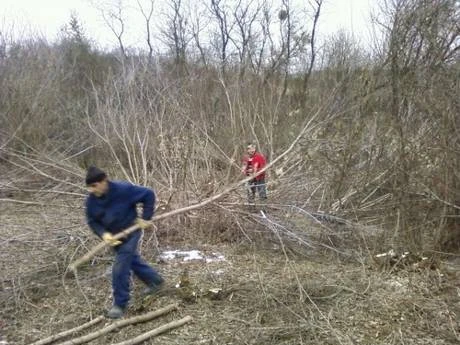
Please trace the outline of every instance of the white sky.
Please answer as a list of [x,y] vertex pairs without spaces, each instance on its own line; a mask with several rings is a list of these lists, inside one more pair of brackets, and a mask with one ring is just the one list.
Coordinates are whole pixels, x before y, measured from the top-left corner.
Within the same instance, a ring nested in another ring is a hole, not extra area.
[[[61,27],[68,22],[72,12],[76,13],[82,24],[87,36],[98,43],[102,47],[108,47],[116,44],[116,38],[104,22],[100,12],[96,9],[91,0],[0,0],[0,33],[7,34],[14,32],[15,37],[20,36],[24,37],[37,32],[52,40],[56,37]],[[363,41],[367,41],[368,29],[370,21],[369,16],[370,10],[375,7],[378,0],[325,0],[319,23],[319,34],[323,35],[335,32],[341,29],[345,29]],[[128,7],[127,11],[129,15],[126,25],[126,42],[128,46],[140,47],[144,45],[145,25],[138,10],[136,0],[122,0]],[[167,3],[167,0],[155,0],[155,12]],[[114,5],[121,0],[92,0]],[[138,0],[148,5],[151,0]],[[273,0],[274,6],[281,1]],[[302,0],[305,4],[308,0]]]

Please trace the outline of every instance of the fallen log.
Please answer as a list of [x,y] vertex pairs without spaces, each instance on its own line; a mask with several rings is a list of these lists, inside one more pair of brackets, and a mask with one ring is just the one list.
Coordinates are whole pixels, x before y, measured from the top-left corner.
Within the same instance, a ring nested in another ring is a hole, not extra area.
[[172,304],[165,307],[155,311],[145,314],[117,321],[113,323],[106,327],[78,338],[72,339],[63,343],[58,345],[76,345],[86,343],[115,330],[126,326],[132,324],[144,322],[149,321],[157,317],[158,317],[178,308],[178,304]]
[[113,345],[134,345],[139,344],[148,339],[152,337],[156,336],[172,329],[178,328],[194,319],[190,316],[187,316],[181,319],[173,321],[169,323],[163,325],[148,332],[142,334],[134,338],[115,344]]
[[[298,135],[288,148],[262,169],[256,173],[238,182],[227,188],[222,192],[210,197],[199,203],[178,209],[155,216],[151,219],[150,223],[169,217],[188,212],[192,210],[198,209],[217,200],[251,180],[260,173],[269,169],[289,153],[290,153],[299,141],[307,132],[311,124],[318,115],[320,111],[319,111],[308,120]],[[103,241],[102,241],[89,250],[86,254],[69,265],[69,270],[74,271],[81,265],[87,262],[103,249],[109,245]],[[137,225],[134,225],[113,236],[114,239],[120,239],[125,237],[139,228]]]
[[31,344],[29,345],[45,345],[65,337],[72,334],[76,333],[92,326],[98,323],[104,319],[103,315],[98,317],[90,321],[79,326],[62,332],[48,337],[48,338],[43,339],[38,341]]

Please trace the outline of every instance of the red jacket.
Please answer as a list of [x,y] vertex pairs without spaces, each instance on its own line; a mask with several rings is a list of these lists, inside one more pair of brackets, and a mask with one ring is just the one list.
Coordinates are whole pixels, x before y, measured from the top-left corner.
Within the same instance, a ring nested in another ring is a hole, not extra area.
[[[257,152],[256,151],[252,157],[247,156],[246,154],[243,158],[243,164],[245,168],[245,174],[249,176],[250,175],[255,172],[253,170],[251,173],[249,169],[253,169],[254,166],[257,162],[257,171],[255,171],[256,172],[261,170],[261,169],[265,167],[266,163],[266,159],[265,158],[261,153]],[[265,172],[262,172],[255,177],[255,179],[259,181],[265,179]]]

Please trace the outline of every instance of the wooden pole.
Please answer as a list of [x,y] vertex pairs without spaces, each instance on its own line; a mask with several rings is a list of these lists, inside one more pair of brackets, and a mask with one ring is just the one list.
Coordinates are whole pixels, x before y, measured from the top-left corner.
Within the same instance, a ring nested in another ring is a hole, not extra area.
[[134,317],[117,321],[113,323],[106,327],[99,330],[80,337],[64,342],[59,345],[76,345],[86,343],[115,330],[126,326],[132,324],[138,323],[145,322],[165,314],[169,312],[178,308],[178,304],[172,304],[165,307],[155,311],[149,313]]
[[44,345],[55,341],[65,337],[72,334],[76,333],[92,326],[98,323],[104,319],[103,315],[98,317],[86,323],[72,329],[67,330],[44,339],[38,341],[31,344],[29,345]]
[[185,324],[193,320],[192,316],[187,316],[181,319],[173,321],[169,323],[163,325],[148,332],[142,334],[134,338],[115,344],[113,345],[135,345],[141,343],[146,340],[150,338],[158,335],[167,331],[180,327]]

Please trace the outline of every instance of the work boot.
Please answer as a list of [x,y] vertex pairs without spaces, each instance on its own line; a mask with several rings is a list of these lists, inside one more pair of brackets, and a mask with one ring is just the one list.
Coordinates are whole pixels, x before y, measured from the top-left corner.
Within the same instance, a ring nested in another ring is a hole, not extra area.
[[107,317],[113,319],[118,319],[123,317],[124,313],[124,309],[116,305],[113,305],[107,314]]
[[143,290],[142,295],[145,296],[158,294],[162,289],[164,285],[164,284],[163,280],[160,284],[153,284],[149,285]]

